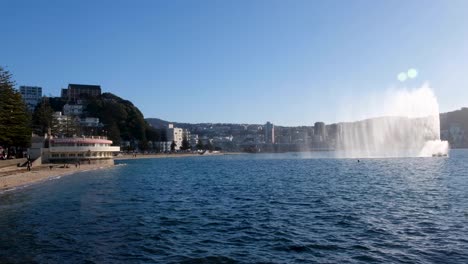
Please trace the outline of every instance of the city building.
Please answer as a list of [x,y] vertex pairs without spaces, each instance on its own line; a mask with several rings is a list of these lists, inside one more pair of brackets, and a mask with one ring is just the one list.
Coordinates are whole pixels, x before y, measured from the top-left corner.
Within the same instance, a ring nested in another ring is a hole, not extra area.
[[269,122],[267,122],[265,126],[265,143],[268,144],[274,144],[275,142],[275,135],[274,131],[275,129],[273,124]]
[[171,143],[174,141],[176,145],[175,150],[180,150],[180,148],[182,145],[183,137],[184,133],[182,128],[175,128],[173,124],[169,124],[167,129],[166,130],[166,141]]
[[81,118],[80,122],[80,126],[85,127],[92,127],[96,128],[104,126],[102,125],[104,124],[100,123],[99,118],[93,117],[84,117],[86,118]]
[[316,122],[314,125],[314,136],[315,140],[321,141],[325,141],[326,137],[326,127],[324,122]]
[[41,87],[33,86],[20,86],[20,93],[29,110],[33,112],[35,108],[42,98],[42,89]]
[[198,143],[199,139],[198,134],[191,134],[189,138],[188,137],[189,143],[192,147],[194,149]]
[[120,147],[116,146],[112,146],[112,141],[107,139],[107,137],[78,137],[56,138],[52,137],[50,134],[45,137],[40,137],[34,136],[32,140],[32,147],[28,149],[28,153],[32,159],[36,159],[40,158],[42,163],[67,163],[72,164],[78,162],[89,164],[113,164],[113,154],[120,151]]
[[63,106],[63,111],[64,115],[69,116],[78,116],[82,114],[83,112],[83,105],[77,104],[68,104],[68,103]]
[[101,94],[101,87],[98,85],[93,85],[73,84],[69,84],[67,89],[62,89],[61,96],[61,97],[66,99],[70,102],[76,102],[81,99],[86,99],[90,97],[99,97]]
[[62,112],[55,112],[54,111],[53,116],[52,128],[54,135],[75,134],[79,131],[76,124],[79,122],[79,117],[77,121],[74,117],[66,115],[62,115]]

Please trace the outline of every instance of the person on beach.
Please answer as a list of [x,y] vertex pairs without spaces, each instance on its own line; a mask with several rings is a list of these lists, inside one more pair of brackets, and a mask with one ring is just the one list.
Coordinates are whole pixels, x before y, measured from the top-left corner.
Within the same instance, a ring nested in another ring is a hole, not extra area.
[[27,161],[27,170],[30,171],[31,171],[31,165],[30,161]]

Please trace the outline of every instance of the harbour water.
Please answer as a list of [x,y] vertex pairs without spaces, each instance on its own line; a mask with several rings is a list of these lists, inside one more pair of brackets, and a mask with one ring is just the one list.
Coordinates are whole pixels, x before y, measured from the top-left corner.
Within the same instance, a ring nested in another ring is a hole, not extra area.
[[449,157],[429,158],[355,159],[321,158],[321,153],[308,155],[295,154],[245,155],[130,160],[117,162],[119,166],[109,169],[76,174],[0,194],[0,263],[309,263],[468,263],[468,150],[452,150]]

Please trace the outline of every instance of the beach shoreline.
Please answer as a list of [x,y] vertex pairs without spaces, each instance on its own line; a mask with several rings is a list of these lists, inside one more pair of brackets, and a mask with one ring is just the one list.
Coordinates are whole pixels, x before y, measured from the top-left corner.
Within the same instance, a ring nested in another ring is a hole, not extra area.
[[[110,168],[116,166],[113,164],[82,164],[77,166],[70,164],[66,167],[61,164],[43,164],[33,168],[29,171],[23,167],[14,167],[4,168],[0,170],[0,192],[3,192],[42,182],[51,179],[59,177],[92,170]],[[52,166],[52,169],[49,167]]]
[[[113,164],[80,164],[80,166],[76,166],[73,164],[68,164],[68,167],[63,166],[63,164],[43,164],[32,168],[30,172],[24,167],[11,166],[9,167],[0,168],[0,193],[3,192],[42,182],[51,179],[63,176],[91,170],[110,168],[116,166]],[[114,157],[114,161],[120,161],[140,159],[174,158],[193,157],[215,156],[226,155],[235,155],[241,153],[213,153],[201,155],[197,153],[172,153],[170,154],[138,154],[135,156],[131,154]],[[49,169],[51,165],[53,169]]]

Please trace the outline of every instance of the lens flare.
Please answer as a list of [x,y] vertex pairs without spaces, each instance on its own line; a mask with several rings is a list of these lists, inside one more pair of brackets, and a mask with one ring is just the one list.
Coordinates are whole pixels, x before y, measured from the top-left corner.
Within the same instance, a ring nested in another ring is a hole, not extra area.
[[412,79],[417,77],[418,73],[418,71],[416,69],[412,68],[408,70],[407,74],[408,78]]
[[397,78],[400,82],[404,82],[407,78],[407,74],[404,72],[402,72],[398,74]]

